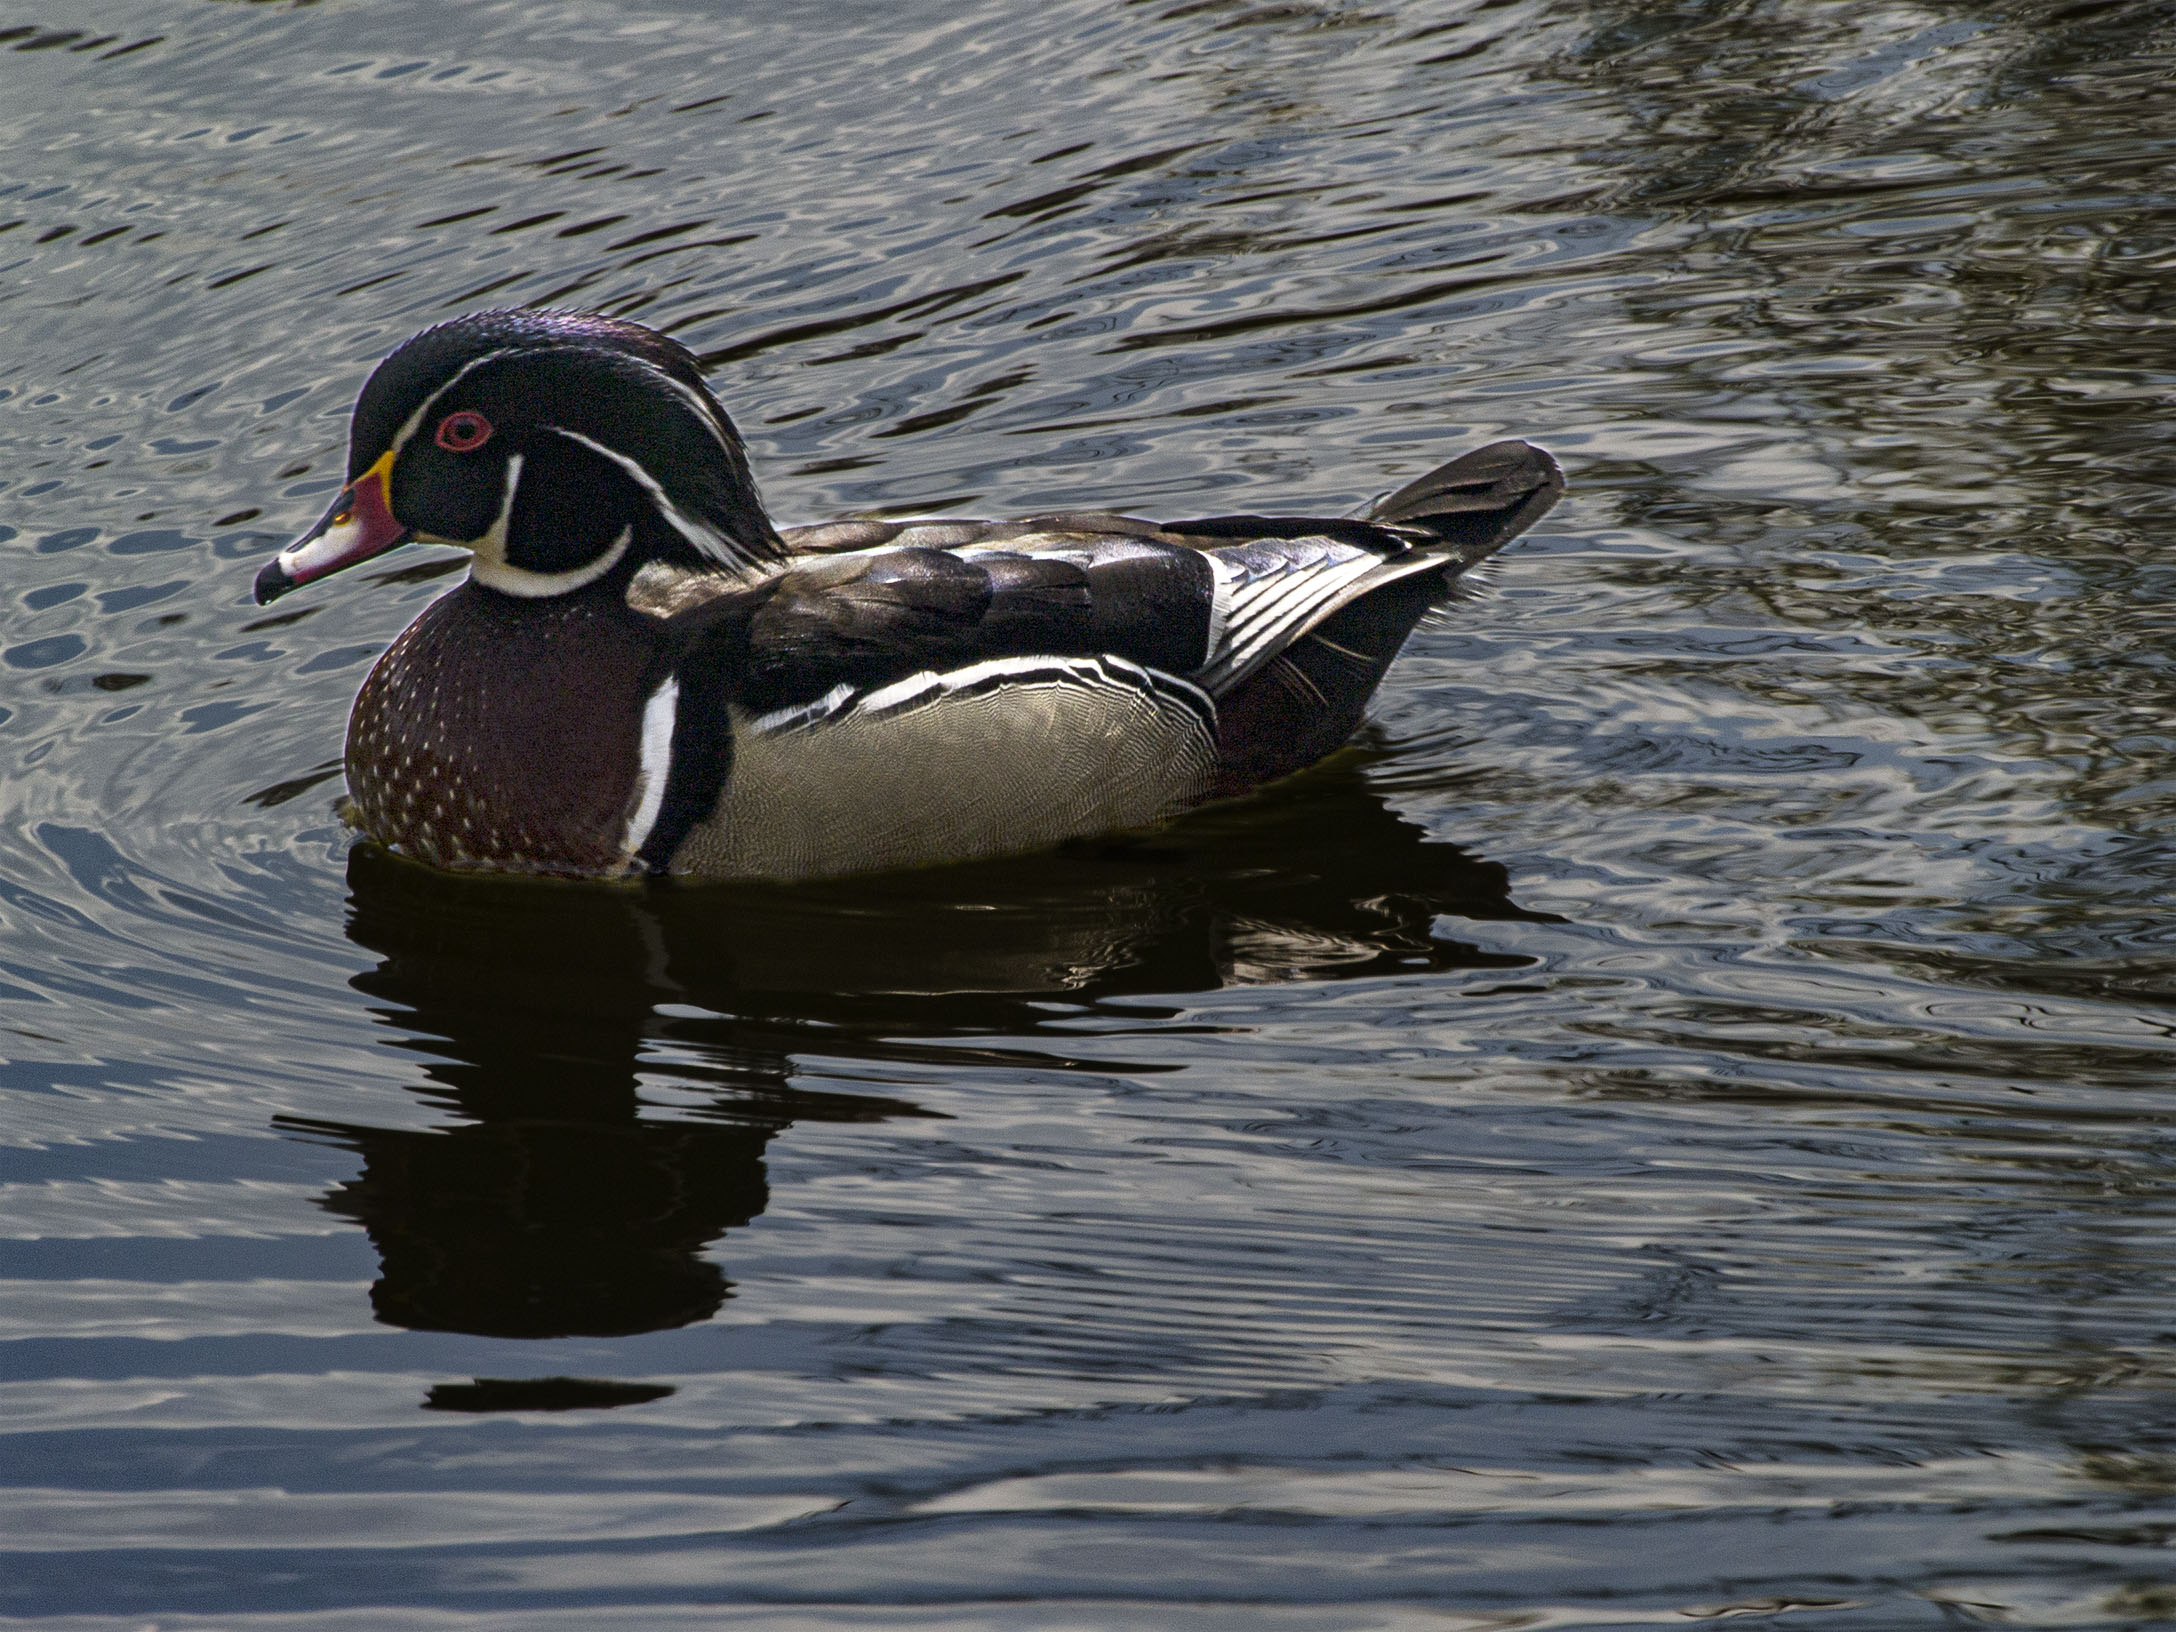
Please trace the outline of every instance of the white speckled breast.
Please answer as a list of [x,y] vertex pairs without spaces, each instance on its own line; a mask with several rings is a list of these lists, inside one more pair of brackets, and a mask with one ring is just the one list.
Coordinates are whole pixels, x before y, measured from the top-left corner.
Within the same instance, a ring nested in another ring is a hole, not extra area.
[[546,601],[518,601],[466,583],[431,605],[378,660],[357,697],[349,724],[346,764],[354,824],[386,846],[436,866],[589,875],[624,872],[627,820],[636,803],[642,711],[659,642],[655,622],[630,612],[616,594],[583,592]]

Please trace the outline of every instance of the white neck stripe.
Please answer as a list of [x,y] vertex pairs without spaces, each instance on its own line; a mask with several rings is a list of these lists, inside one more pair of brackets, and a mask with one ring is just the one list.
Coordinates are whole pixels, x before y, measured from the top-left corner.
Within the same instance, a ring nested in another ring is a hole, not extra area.
[[622,850],[626,859],[632,862],[648,838],[660,812],[670,772],[671,743],[675,726],[679,686],[676,678],[668,677],[645,702],[641,727],[636,803],[628,822]]

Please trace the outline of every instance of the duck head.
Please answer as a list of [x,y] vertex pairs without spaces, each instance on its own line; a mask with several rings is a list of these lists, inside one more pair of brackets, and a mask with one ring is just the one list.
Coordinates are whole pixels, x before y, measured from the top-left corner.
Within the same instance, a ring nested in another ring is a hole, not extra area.
[[744,571],[785,552],[756,494],[738,433],[703,381],[693,356],[677,342],[639,325],[578,312],[507,310],[466,315],[416,334],[382,362],[367,381],[352,417],[347,482],[322,519],[264,567],[254,583],[257,603],[412,541],[457,545],[474,553],[472,577],[486,588],[526,599],[564,594],[650,562],[729,572]]

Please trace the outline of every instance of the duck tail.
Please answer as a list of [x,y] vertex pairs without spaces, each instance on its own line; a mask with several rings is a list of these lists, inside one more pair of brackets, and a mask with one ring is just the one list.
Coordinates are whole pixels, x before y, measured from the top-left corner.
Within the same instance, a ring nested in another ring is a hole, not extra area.
[[1438,467],[1375,503],[1365,516],[1368,521],[1426,532],[1439,540],[1460,571],[1502,548],[1546,513],[1564,493],[1565,481],[1558,464],[1547,452],[1525,441],[1513,439],[1489,444]]
[[1285,648],[1220,701],[1219,793],[1235,793],[1302,769],[1337,748],[1356,728],[1381,679],[1416,626],[1455,593],[1460,575],[1516,538],[1551,508],[1565,490],[1564,476],[1550,454],[1523,441],[1509,440],[1482,447],[1430,472],[1373,505],[1365,521],[1396,530],[1407,548],[1441,561],[1441,568],[1396,575],[1344,605]]

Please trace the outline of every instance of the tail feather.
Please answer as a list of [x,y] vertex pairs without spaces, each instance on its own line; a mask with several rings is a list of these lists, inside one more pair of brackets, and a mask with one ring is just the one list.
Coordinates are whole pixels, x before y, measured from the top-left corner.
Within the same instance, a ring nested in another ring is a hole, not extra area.
[[1400,571],[1389,562],[1377,581],[1329,602],[1326,614],[1219,698],[1219,793],[1236,792],[1302,769],[1338,747],[1357,726],[1381,679],[1417,624],[1451,594],[1461,573],[1507,544],[1546,513],[1564,492],[1564,476],[1548,453],[1521,441],[1504,441],[1476,450],[1417,479],[1373,506],[1363,524],[1397,529],[1408,549],[1439,562],[1441,571]]
[[1377,687],[1416,624],[1444,593],[1441,580],[1429,573],[1394,580],[1342,608],[1273,657],[1219,701],[1218,794],[1235,793],[1304,769],[1340,746],[1358,726]]
[[1366,515],[1369,522],[1423,530],[1447,545],[1461,570],[1503,547],[1546,513],[1564,493],[1565,481],[1556,461],[1546,451],[1514,438],[1484,446],[1431,471],[1376,503]]

